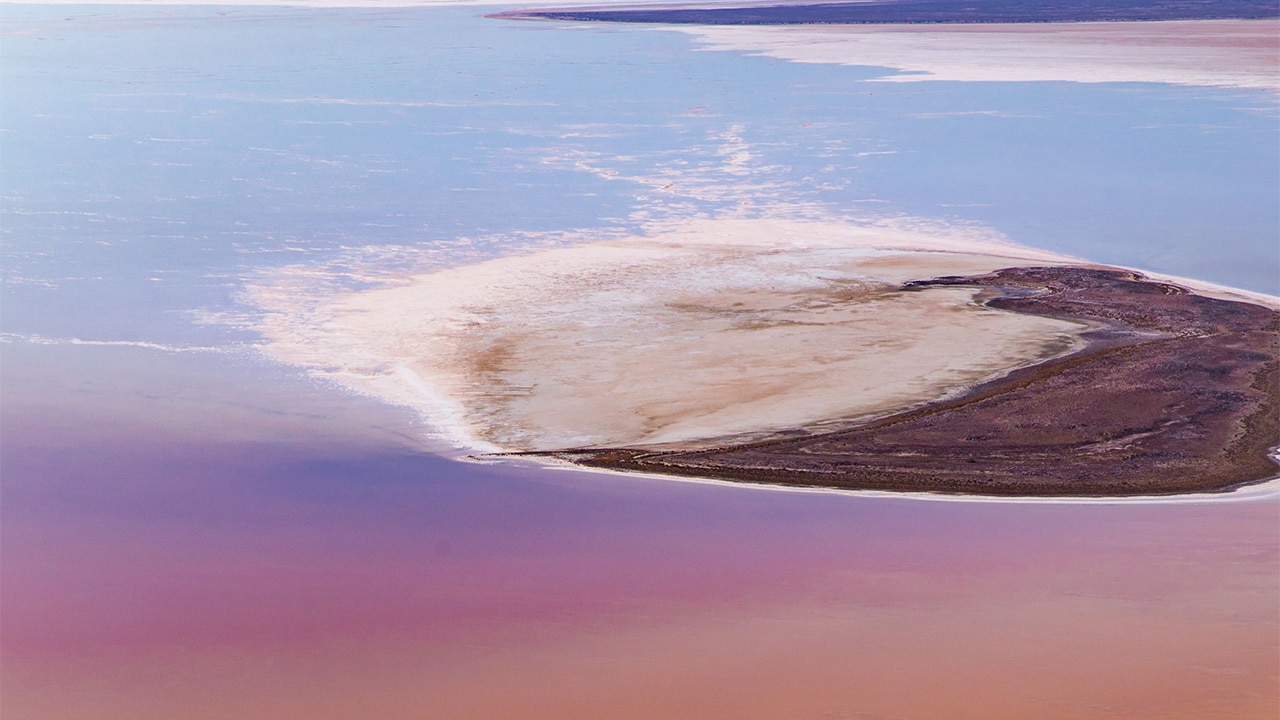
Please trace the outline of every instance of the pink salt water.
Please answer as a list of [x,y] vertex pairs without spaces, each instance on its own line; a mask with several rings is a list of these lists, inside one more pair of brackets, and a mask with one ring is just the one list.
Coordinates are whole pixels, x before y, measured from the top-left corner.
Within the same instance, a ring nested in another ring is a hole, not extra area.
[[103,442],[72,446],[6,428],[4,517],[2,715],[12,719],[393,718],[1265,718],[1278,706],[1277,500],[1092,504],[951,502],[776,491],[531,468],[459,464],[370,442],[316,445],[170,440],[118,431]]

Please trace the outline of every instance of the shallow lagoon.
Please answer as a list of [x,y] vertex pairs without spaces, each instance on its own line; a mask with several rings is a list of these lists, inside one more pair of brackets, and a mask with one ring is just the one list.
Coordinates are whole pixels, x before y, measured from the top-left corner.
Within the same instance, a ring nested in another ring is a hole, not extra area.
[[811,65],[697,50],[688,36],[654,29],[492,22],[477,9],[359,10],[58,7],[4,6],[3,390],[4,714],[19,717],[343,717],[359,712],[385,716],[706,717],[854,716],[1163,717],[1176,708],[1224,718],[1275,707],[1278,602],[1276,503],[1123,506],[964,504],[797,494],[438,460],[416,418],[313,382],[255,354],[243,287],[282,266],[325,267],[338,285],[607,235],[693,214],[791,212],[862,219],[913,217],[954,227],[975,223],[1037,248],[1276,293],[1278,139],[1274,99],[1262,92],[1141,85],[868,82],[888,70]]

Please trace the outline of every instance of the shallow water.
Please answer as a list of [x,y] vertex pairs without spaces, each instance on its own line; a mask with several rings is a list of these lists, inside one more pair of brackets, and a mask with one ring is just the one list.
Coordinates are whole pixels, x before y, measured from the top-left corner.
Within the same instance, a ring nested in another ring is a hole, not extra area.
[[30,439],[6,418],[3,614],[5,716],[50,718],[381,717],[906,717],[1264,717],[1275,705],[1279,533],[1274,502],[1139,506],[952,503],[803,494],[451,462],[374,443],[200,442],[121,430],[73,447]]
[[1276,293],[1278,140],[1274,98],[1258,92],[1134,85],[866,82],[888,70],[804,65],[695,48],[680,32],[486,21],[478,9],[333,10],[3,6],[3,252],[0,627],[5,718],[292,717],[1090,717],[1258,717],[1276,706],[1279,589],[1277,502],[1089,506],[950,503],[800,494],[442,460],[419,419],[263,360],[244,289],[287,268],[338,288],[367,287],[388,276],[632,232],[649,222],[723,213],[886,219],[990,234],[1053,251]]

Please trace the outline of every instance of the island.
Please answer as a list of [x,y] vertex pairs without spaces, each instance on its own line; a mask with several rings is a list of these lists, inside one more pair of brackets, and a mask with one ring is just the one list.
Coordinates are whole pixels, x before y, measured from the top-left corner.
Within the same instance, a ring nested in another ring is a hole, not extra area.
[[1223,491],[1276,476],[1278,466],[1272,453],[1280,442],[1280,311],[1260,304],[1211,297],[1122,269],[1060,266],[1010,268],[977,276],[940,278],[906,283],[901,290],[911,292],[942,286],[979,287],[984,304],[999,310],[1089,323],[1085,347],[971,388],[965,395],[826,433],[795,429],[787,436],[692,450],[615,447],[588,447],[520,454],[555,458],[588,467],[757,483],[851,489],[1024,496],[1121,496]]
[[1020,246],[969,228],[779,217],[697,219],[653,226],[638,234],[567,244],[451,268],[403,275],[371,287],[344,288],[324,296],[271,292],[260,297],[273,355],[357,392],[418,411],[459,458],[528,458],[551,465],[795,487],[1009,496],[1138,496],[1229,491],[1280,476],[1280,298],[1193,280],[1163,277]]

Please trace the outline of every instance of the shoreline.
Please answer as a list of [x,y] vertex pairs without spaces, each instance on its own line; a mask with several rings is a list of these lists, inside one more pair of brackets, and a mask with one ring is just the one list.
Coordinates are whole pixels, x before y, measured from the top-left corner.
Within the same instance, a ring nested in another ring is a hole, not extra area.
[[1243,19],[1086,22],[799,25],[703,25],[679,24],[656,26],[685,33],[697,41],[701,49],[736,52],[793,62],[891,68],[895,71],[873,81],[895,83],[930,81],[975,82],[1045,82],[1062,81],[1092,83],[1142,82],[1274,92],[1280,87],[1275,69],[1280,56],[1272,40],[1280,21],[1271,19]]
[[879,25],[883,24],[918,25],[1046,24],[1093,22],[1153,22],[1186,20],[1271,19],[1280,15],[1272,5],[1258,0],[1236,0],[1229,8],[1177,2],[1154,2],[1138,0],[1115,0],[1105,7],[1089,6],[1066,6],[1046,0],[1007,3],[1003,0],[982,0],[961,5],[931,0],[900,0],[876,3],[836,1],[781,5],[755,2],[731,5],[695,3],[626,4],[564,8],[532,8],[499,12],[488,16],[497,19],[533,19],[590,22],[756,26],[803,25]]
[[[718,446],[708,450],[682,451],[638,447],[576,448],[540,453],[510,453],[512,457],[553,458],[589,468],[754,483],[894,492],[917,491],[978,496],[1150,496],[1224,492],[1274,480],[1280,422],[1277,415],[1275,325],[1280,313],[1266,306],[1210,298],[1117,269],[1061,268],[1007,269],[986,276],[938,279],[907,284],[915,288],[943,285],[986,285],[991,306],[1067,319],[1110,317],[1109,327],[1091,331],[1089,346],[1075,353],[1011,372],[1002,378],[975,386],[962,396],[833,431]],[[1104,403],[1061,407],[1085,390],[1097,390]],[[1017,298],[1036,283],[1057,283],[1056,290]]]
[[586,466],[556,457],[495,453],[491,455],[469,455],[457,458],[458,461],[485,464],[508,462],[524,463],[538,469],[603,475],[619,478],[660,481],[770,492],[824,494],[855,498],[970,503],[1084,505],[1193,504],[1280,501],[1280,472],[1272,477],[1218,492],[1161,494],[1157,495],[994,495],[916,491],[894,491],[798,485],[763,482],[745,482],[687,475],[673,475],[650,471],[635,471]]

